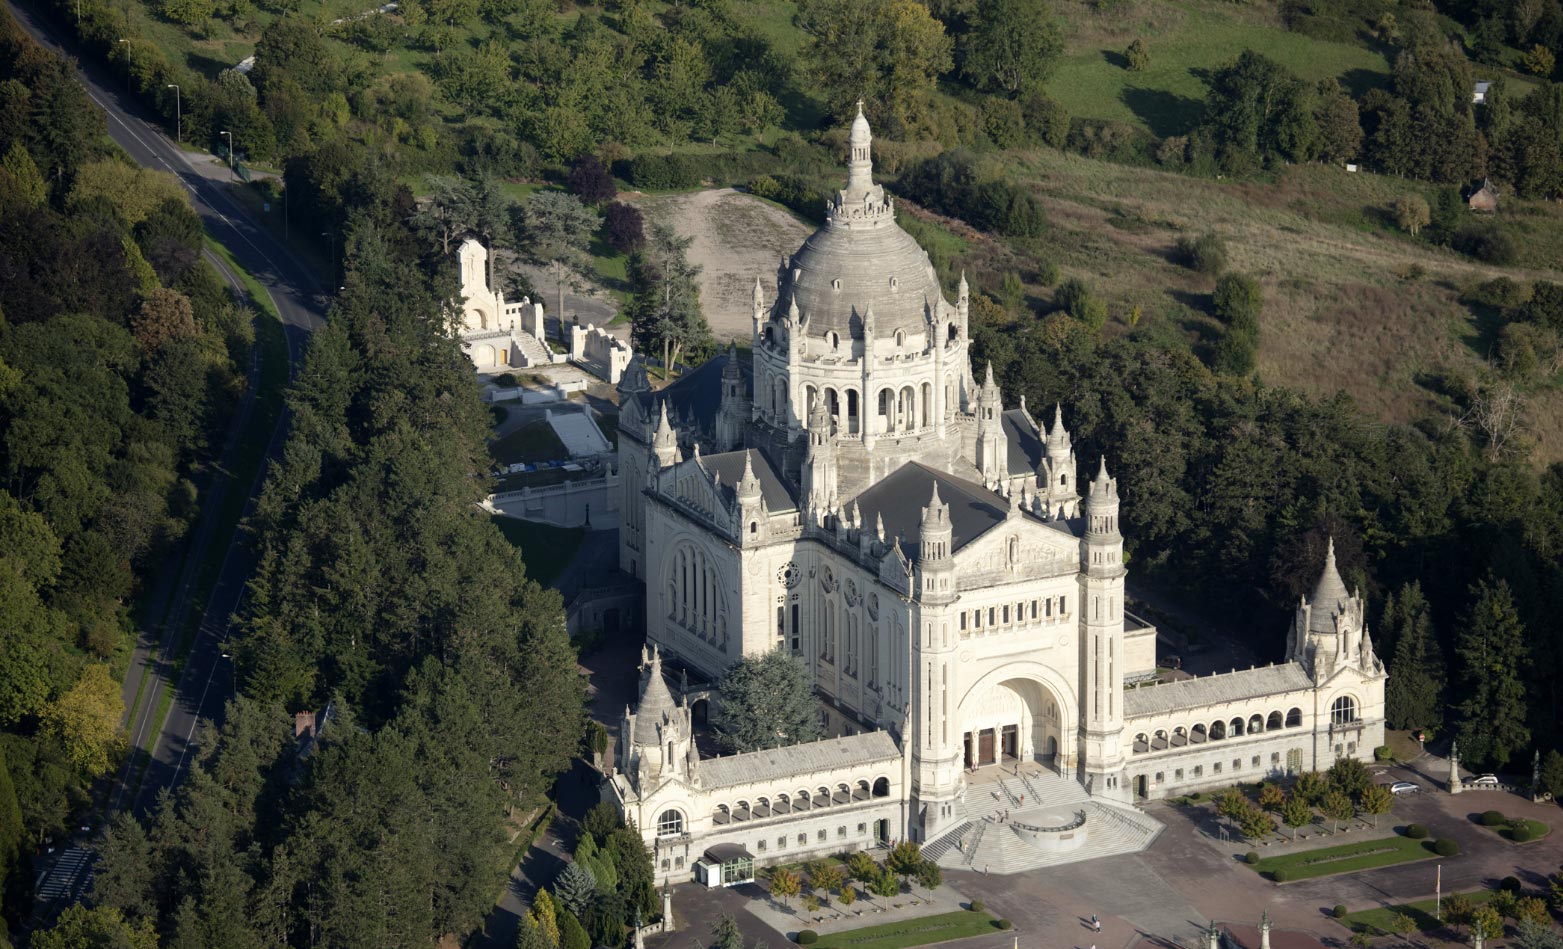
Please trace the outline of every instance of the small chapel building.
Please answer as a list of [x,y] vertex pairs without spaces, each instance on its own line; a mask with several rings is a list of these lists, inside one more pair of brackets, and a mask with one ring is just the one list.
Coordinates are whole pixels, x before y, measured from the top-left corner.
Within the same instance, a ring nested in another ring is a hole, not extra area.
[[[847,182],[829,203],[825,224],[752,293],[752,360],[731,349],[655,393],[638,359],[620,381],[620,567],[644,583],[649,653],[642,659],[640,703],[626,713],[607,794],[637,824],[656,856],[659,879],[732,882],[757,862],[790,861],[909,837],[937,852],[968,843],[977,817],[972,785],[994,764],[1047,772],[1061,783],[1029,786],[1028,808],[1068,803],[1067,825],[1008,828],[1042,849],[1080,846],[1079,822],[1135,820],[1134,801],[1320,768],[1343,756],[1367,759],[1383,740],[1385,671],[1370,642],[1361,597],[1346,590],[1330,550],[1313,596],[1299,604],[1282,664],[1154,685],[1155,630],[1126,611],[1120,485],[1103,458],[1085,483],[1059,406],[1045,429],[1023,403],[1007,408],[991,370],[971,366],[966,282],[948,302],[927,255],[896,222],[894,201],[872,178],[871,129],[860,111],[851,128]],[[831,739],[702,761],[691,739],[702,699],[670,691],[661,669],[665,658],[716,682],[740,657],[782,650],[810,669]]]

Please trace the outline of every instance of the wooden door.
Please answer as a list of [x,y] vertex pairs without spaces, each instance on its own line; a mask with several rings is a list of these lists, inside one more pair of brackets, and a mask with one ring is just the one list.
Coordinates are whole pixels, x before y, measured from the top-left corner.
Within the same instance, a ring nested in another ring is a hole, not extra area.
[[981,765],[987,765],[995,763],[995,734],[993,729],[984,729],[979,734],[979,760]]

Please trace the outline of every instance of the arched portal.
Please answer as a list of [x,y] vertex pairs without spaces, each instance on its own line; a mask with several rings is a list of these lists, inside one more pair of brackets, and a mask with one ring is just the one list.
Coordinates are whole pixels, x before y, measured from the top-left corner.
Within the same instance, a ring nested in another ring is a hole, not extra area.
[[973,688],[960,702],[959,718],[964,744],[964,763],[967,768],[1040,759],[1054,765],[1066,732],[1061,701],[1047,684],[1032,678],[1012,678],[1000,680],[995,676]]

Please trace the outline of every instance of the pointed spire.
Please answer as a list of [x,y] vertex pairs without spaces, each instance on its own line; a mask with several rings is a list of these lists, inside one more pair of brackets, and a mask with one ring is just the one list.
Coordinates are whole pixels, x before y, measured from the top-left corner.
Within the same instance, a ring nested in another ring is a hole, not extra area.
[[964,269],[962,269],[958,286],[958,298],[966,298],[969,294],[969,286]]
[[756,308],[763,306],[763,288],[760,278],[757,276],[754,283],[752,298],[753,303]]
[[667,409],[667,400],[659,400],[659,418],[657,428],[657,433],[671,432],[671,426],[669,420]]
[[876,519],[875,532],[877,540],[882,543],[886,542],[887,537],[883,520],[882,513],[876,512]]
[[986,364],[985,377],[983,385],[984,389],[992,388],[996,387],[993,370],[993,366],[990,359]]
[[1338,569],[1332,535],[1328,540],[1324,566],[1310,602],[1310,630],[1321,633],[1332,633],[1336,631],[1334,620],[1336,614],[1342,611],[1350,596]]
[[1106,482],[1110,479],[1105,459],[1105,454],[1100,457],[1099,469],[1094,481],[1097,482]]
[[1055,402],[1055,413],[1052,424],[1048,434],[1050,438],[1065,434],[1061,408],[1061,403]]

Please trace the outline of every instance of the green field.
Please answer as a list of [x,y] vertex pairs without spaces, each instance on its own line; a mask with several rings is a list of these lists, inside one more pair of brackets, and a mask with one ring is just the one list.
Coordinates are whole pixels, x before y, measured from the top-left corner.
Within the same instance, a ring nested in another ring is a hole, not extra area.
[[585,531],[581,528],[563,528],[497,515],[491,519],[508,541],[519,549],[526,565],[528,576],[544,586],[551,586],[571,561],[584,539]]
[[[1099,16],[1061,16],[1061,23],[1077,25],[1072,37],[1066,32],[1066,50],[1047,90],[1076,117],[1126,122],[1162,137],[1187,133],[1199,119],[1206,88],[1202,75],[1248,49],[1256,50],[1310,81],[1334,76],[1354,95],[1388,80],[1389,64],[1382,53],[1357,45],[1327,42],[1283,30],[1279,23],[1267,22],[1266,5],[1251,9],[1228,3],[1216,5],[1170,0],[1134,5],[1132,14],[1116,20]],[[1126,69],[1122,50],[1136,37],[1143,38],[1150,50],[1150,66],[1136,73]]]
[[1399,835],[1323,849],[1307,851],[1262,859],[1252,868],[1267,878],[1273,879],[1275,871],[1285,869],[1290,882],[1322,876],[1376,868],[1435,857],[1429,840],[1413,840]]
[[[1443,924],[1434,916],[1436,900],[1432,899],[1350,913],[1338,921],[1354,932],[1365,932],[1371,934],[1390,932],[1391,921],[1396,914],[1403,914],[1411,917],[1421,932],[1439,929]],[[1496,894],[1493,890],[1468,891],[1465,895],[1475,907],[1484,904]]]
[[902,949],[906,947],[921,946],[974,936],[999,932],[996,921],[984,912],[957,911],[949,913],[820,936],[816,946],[820,949]]

